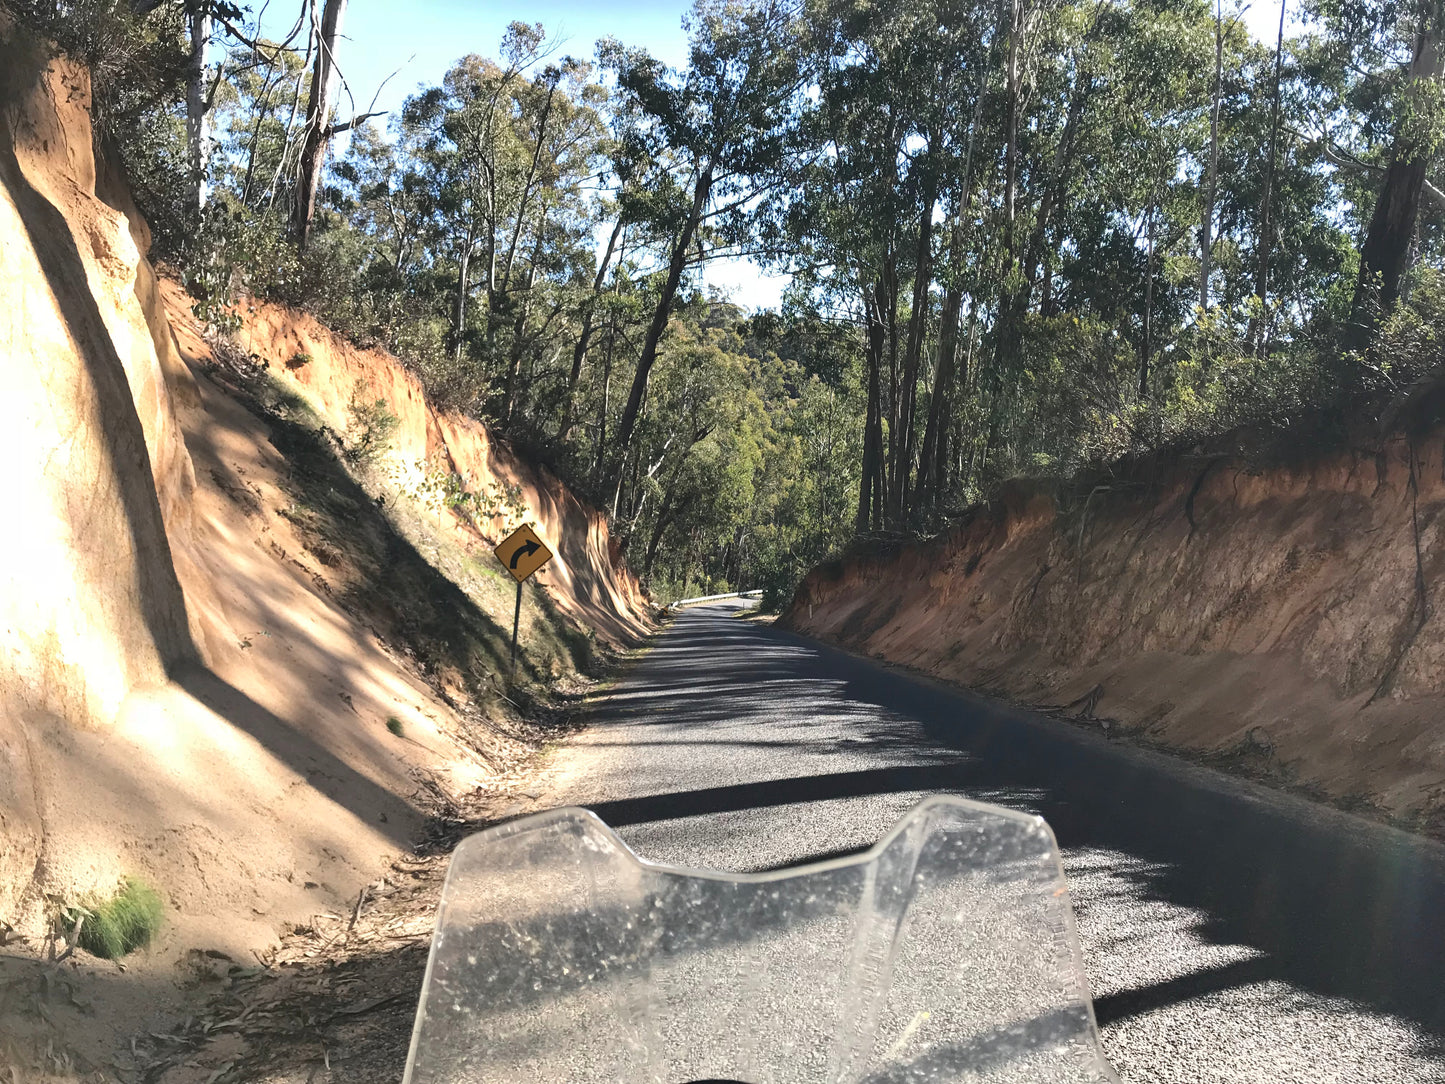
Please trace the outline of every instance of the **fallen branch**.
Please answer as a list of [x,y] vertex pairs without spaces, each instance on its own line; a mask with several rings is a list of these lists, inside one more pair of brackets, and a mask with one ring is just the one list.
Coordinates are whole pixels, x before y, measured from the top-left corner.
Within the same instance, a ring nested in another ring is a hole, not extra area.
[[85,920],[85,914],[83,911],[78,914],[67,938],[66,948],[57,958],[54,954],[54,940],[51,941],[51,962],[57,966],[71,956],[78,944],[78,940]]
[[347,928],[348,935],[354,929],[359,919],[367,893],[367,887],[363,886],[359,892],[357,900],[351,914],[350,921]]
[[1074,718],[1083,719],[1093,719],[1097,704],[1104,692],[1103,684],[1096,684],[1093,688],[1081,696],[1057,709],[1062,713],[1077,707],[1081,708]]

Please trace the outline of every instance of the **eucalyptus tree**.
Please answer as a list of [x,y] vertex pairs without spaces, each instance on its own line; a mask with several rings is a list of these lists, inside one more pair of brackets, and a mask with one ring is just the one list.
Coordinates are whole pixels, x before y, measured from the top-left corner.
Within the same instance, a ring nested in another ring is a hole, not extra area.
[[226,79],[216,100],[217,152],[211,171],[217,182],[246,206],[258,209],[275,205],[278,196],[289,199],[289,185],[282,183],[289,165],[293,166],[297,145],[296,118],[310,78],[306,57],[282,41],[258,40],[231,48]]
[[1360,273],[1354,301],[1355,318],[1360,319],[1372,294],[1379,311],[1389,311],[1399,299],[1428,172],[1438,158],[1445,132],[1441,79],[1445,72],[1445,6],[1437,0],[1421,0],[1397,12],[1397,22],[1393,30],[1398,42],[1394,51],[1400,58],[1409,57],[1401,83],[1396,90],[1395,113],[1389,157],[1360,252]]
[[499,284],[498,261],[506,252],[506,182],[522,173],[525,150],[512,124],[515,91],[526,70],[541,59],[544,37],[541,27],[513,22],[504,39],[501,64],[475,54],[462,58],[447,72],[441,83],[407,99],[402,111],[403,130],[419,170],[435,197],[435,255],[453,264],[450,349],[459,361],[466,347],[470,300],[480,284],[491,303]]
[[998,11],[990,5],[854,3],[850,0],[822,0],[810,9],[819,90],[805,125],[822,150],[807,175],[807,207],[792,219],[802,277],[822,304],[860,324],[864,331],[865,419],[856,521],[860,529],[901,523],[912,500],[912,465],[919,459],[922,392],[933,311],[932,290],[940,217],[956,226],[975,189],[974,175],[995,139],[985,130],[990,74],[996,52]]
[[1360,235],[1359,268],[1350,305],[1351,344],[1365,344],[1381,315],[1400,298],[1413,256],[1429,255],[1445,206],[1442,187],[1432,175],[1439,162],[1445,130],[1442,83],[1445,12],[1438,0],[1391,0],[1366,6],[1337,0],[1310,0],[1303,9],[1309,32],[1299,46],[1301,77],[1309,95],[1299,134],[1336,173],[1349,218]]
[[347,0],[325,0],[320,13],[313,0],[309,5],[309,31],[315,58],[309,85],[304,132],[298,161],[294,196],[292,202],[292,230],[299,247],[304,249],[308,241],[315,212],[317,192],[330,140],[337,134],[355,125],[353,121],[337,125],[332,120],[340,71],[337,61]]
[[617,80],[620,154],[632,176],[647,175],[642,186],[657,194],[660,219],[668,226],[664,268],[656,303],[641,344],[626,404],[611,439],[614,447],[609,482],[620,487],[630,446],[675,298],[690,265],[708,256],[706,227],[725,239],[742,236],[750,208],[784,188],[791,176],[793,127],[806,81],[798,44],[799,18],[790,0],[762,0],[754,5],[739,5],[721,0],[700,0],[692,14],[689,64],[683,72],[672,71],[642,50],[625,48],[615,42],[603,42],[601,55]]
[[[459,60],[439,85],[408,99],[403,113],[402,136],[421,186],[430,196],[431,219],[426,235],[430,259],[449,276],[449,349],[458,365],[470,351],[497,382],[493,413],[504,420],[513,416],[523,366],[541,328],[551,328],[561,315],[558,295],[538,305],[545,288],[571,282],[590,258],[582,243],[594,223],[594,182],[606,144],[600,110],[604,97],[587,64],[568,57],[549,63],[542,28],[516,23],[504,38],[501,64],[476,55]],[[480,293],[483,303],[474,313],[473,298]]]
[[[661,542],[668,530],[704,522],[729,524],[750,493],[755,464],[751,458],[759,406],[750,359],[741,352],[739,338],[730,329],[700,327],[691,321],[677,323],[669,339],[650,394],[653,406],[634,434],[641,455],[635,458],[627,503],[620,515],[627,536],[645,535],[646,545],[635,551],[645,575],[652,571]],[[728,324],[737,318],[729,312]]]
[[[431,293],[431,254],[427,245],[434,236],[437,198],[427,175],[418,168],[404,128],[393,141],[371,126],[362,126],[352,135],[346,156],[334,169],[335,188],[349,228],[368,240],[369,254],[358,270],[361,287],[374,299],[379,329],[388,347],[399,352],[417,354],[416,299]],[[404,327],[403,313],[412,313],[411,327]]]

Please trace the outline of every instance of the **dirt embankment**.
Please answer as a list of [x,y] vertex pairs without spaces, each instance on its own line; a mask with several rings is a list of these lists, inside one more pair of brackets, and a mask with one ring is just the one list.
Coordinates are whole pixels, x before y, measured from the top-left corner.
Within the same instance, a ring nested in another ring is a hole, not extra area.
[[[419,379],[385,351],[358,349],[305,314],[266,302],[247,302],[237,308],[243,322],[233,337],[239,346],[261,361],[274,378],[304,396],[327,426],[344,440],[357,426],[355,407],[382,401],[397,421],[376,472],[390,492],[431,492],[423,497],[456,540],[477,551],[501,541],[517,523],[517,516],[502,507],[491,517],[447,511],[436,484],[451,478],[503,505],[510,490],[526,506],[526,516],[557,555],[538,575],[563,613],[611,641],[639,636],[646,602],[638,581],[621,561],[602,512],[584,504],[550,471],[527,462],[493,439],[484,425],[465,416],[437,411],[426,399]],[[165,283],[165,298],[183,346],[199,358],[207,355],[189,316],[189,302],[175,282]]]
[[805,579],[782,624],[956,682],[1121,731],[1429,830],[1445,828],[1445,624],[1438,599],[1445,562],[1445,474],[1441,432],[1387,442],[1379,453],[1339,454],[1265,471],[1225,458],[1148,469],[1060,499],[1039,489],[1017,487],[936,539],[826,564]]
[[[29,42],[0,16],[0,432],[7,528],[0,546],[0,1076],[9,1059],[53,1070],[99,1067],[114,1036],[141,1029],[268,951],[287,930],[348,909],[393,857],[409,848],[435,802],[507,779],[538,738],[500,692],[513,591],[491,564],[490,545],[514,520],[465,518],[436,500],[403,497],[407,470],[456,475],[472,486],[517,487],[513,517],[532,519],[559,555],[523,608],[524,682],[565,676],[586,665],[595,642],[623,644],[647,627],[636,579],[613,557],[604,520],[551,477],[496,448],[481,425],[430,411],[418,386],[392,358],[345,347],[306,318],[264,305],[246,316],[242,341],[271,367],[225,365],[213,358],[173,285],[160,281],[145,258],[150,237],[119,181],[92,153],[88,75]],[[167,915],[157,942],[121,967],[77,952],[60,971],[45,962],[59,907],[109,895],[124,877],[141,877],[161,892]],[[344,434],[357,387],[400,419],[373,486],[365,490],[342,466],[327,428]]]

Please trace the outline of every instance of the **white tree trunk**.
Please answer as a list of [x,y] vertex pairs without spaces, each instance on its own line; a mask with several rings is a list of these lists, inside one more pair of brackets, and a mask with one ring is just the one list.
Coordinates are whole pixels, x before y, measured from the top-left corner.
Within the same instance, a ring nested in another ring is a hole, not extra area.
[[190,59],[187,84],[187,148],[192,180],[192,201],[197,210],[204,209],[208,200],[208,173],[212,138],[209,96],[207,90],[211,75],[208,60],[213,34],[213,20],[208,2],[199,0],[189,8],[188,27],[190,42]]
[[1201,225],[1201,261],[1199,287],[1199,305],[1202,312],[1207,312],[1209,305],[1209,283],[1212,255],[1212,230],[1217,190],[1219,127],[1222,87],[1223,30],[1222,17],[1222,0],[1216,0],[1215,39],[1215,71],[1210,126],[1210,145],[1207,186]]
[[[347,0],[325,0],[317,29],[318,46],[307,113],[306,132],[299,164],[295,204],[293,208],[293,230],[300,245],[304,248],[309,236],[322,169],[332,133],[330,127],[337,78],[336,53],[340,38]],[[313,0],[312,9],[315,19],[315,4]]]

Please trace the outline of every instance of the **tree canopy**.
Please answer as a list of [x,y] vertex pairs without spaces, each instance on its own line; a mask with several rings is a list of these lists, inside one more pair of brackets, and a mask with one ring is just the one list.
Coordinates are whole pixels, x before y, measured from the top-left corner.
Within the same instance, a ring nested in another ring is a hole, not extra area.
[[[633,564],[661,594],[761,585],[781,594],[809,567],[864,533],[930,531],[1016,474],[1066,475],[1140,453],[1192,448],[1243,427],[1342,434],[1375,421],[1442,360],[1428,329],[1441,305],[1445,179],[1435,178],[1445,141],[1445,11],[1437,0],[1289,0],[1278,41],[1252,39],[1235,0],[700,0],[690,18],[690,60],[680,71],[611,38],[590,57],[559,56],[544,27],[517,21],[500,43],[480,43],[382,125],[319,86],[332,4],[306,6],[290,39],[265,41],[236,7],[183,0],[130,5],[92,1],[21,9],[98,67],[97,106],[163,242],[202,299],[246,289],[309,307],[345,334],[395,350],[445,405],[473,413],[606,508]],[[792,279],[779,310],[753,313],[699,287],[699,270],[712,260],[744,257]],[[200,32],[221,42],[196,54]]]

